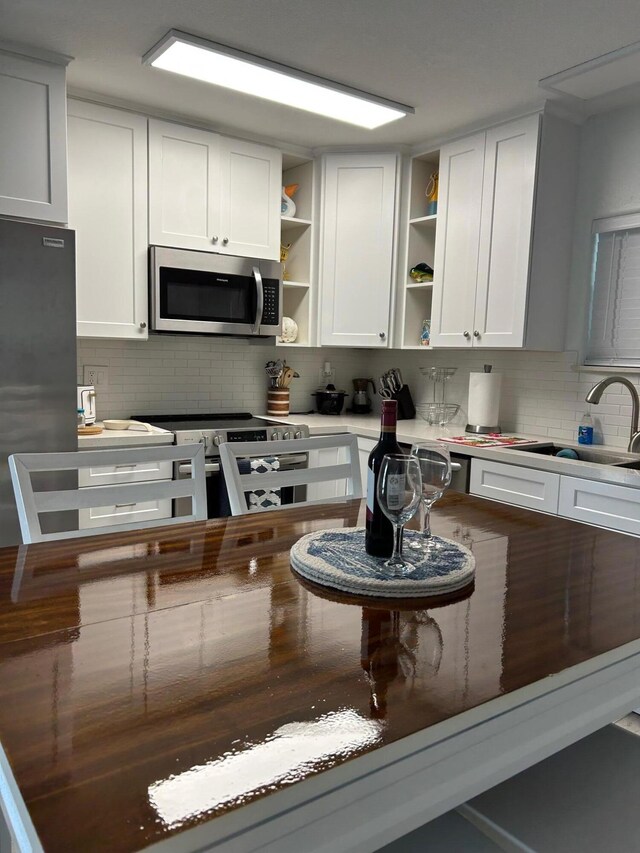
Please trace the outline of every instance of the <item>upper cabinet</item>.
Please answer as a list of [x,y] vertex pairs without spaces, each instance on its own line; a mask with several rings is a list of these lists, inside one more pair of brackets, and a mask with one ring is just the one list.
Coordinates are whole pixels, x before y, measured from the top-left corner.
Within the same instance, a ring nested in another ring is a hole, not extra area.
[[147,338],[147,121],[143,116],[70,99],[68,107],[69,175],[69,225],[76,230],[76,279],[78,336],[124,338],[139,340]]
[[281,154],[276,149],[170,123],[149,120],[149,243],[154,244],[275,260],[279,260]]
[[67,222],[67,179],[65,66],[7,53],[0,52],[0,214],[4,215],[62,223]]
[[321,345],[360,347],[388,347],[391,326],[396,198],[398,158],[395,154],[368,153],[364,154],[328,154],[323,159],[323,178],[320,261],[320,341]]
[[441,149],[438,219],[435,248],[431,343],[439,347],[498,347],[562,350],[564,342],[577,162],[577,128],[554,116],[535,114],[446,145]]

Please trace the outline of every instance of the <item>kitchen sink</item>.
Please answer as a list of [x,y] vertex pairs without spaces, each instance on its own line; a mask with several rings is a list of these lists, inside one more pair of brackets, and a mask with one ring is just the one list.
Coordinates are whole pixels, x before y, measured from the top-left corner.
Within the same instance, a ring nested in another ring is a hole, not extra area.
[[[595,448],[579,448],[573,447],[578,456],[578,460],[594,464],[608,465],[633,469],[640,469],[640,457],[634,457],[627,455],[613,453]],[[548,456],[556,456],[560,450],[566,449],[566,445],[551,443],[546,443],[534,447],[530,446],[512,446],[505,449]]]

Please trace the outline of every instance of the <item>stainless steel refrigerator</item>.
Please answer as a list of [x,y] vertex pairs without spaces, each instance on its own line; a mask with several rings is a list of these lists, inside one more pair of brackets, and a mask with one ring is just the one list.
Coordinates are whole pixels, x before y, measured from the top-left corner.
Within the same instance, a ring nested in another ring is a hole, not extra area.
[[9,454],[21,452],[69,451],[77,449],[76,381],[75,232],[67,229],[0,218],[0,547],[21,542],[16,508],[7,460]]

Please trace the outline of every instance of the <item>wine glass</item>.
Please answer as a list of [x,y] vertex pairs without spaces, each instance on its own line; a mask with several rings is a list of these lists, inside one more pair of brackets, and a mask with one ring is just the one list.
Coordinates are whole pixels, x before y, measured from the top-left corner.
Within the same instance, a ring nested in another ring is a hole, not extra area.
[[417,443],[412,446],[411,455],[417,459],[421,472],[422,492],[421,497],[422,513],[421,526],[422,536],[416,541],[412,542],[410,547],[424,551],[437,550],[440,546],[432,539],[430,520],[431,507],[441,497],[451,481],[451,465],[449,449],[440,442],[435,441]]
[[391,573],[391,577],[400,578],[411,573],[415,567],[403,559],[402,550],[402,538],[404,525],[411,519],[416,512],[420,503],[421,491],[421,481],[420,466],[417,457],[400,454],[387,454],[383,458],[378,479],[377,496],[380,507],[394,527],[394,544],[392,557],[383,564]]

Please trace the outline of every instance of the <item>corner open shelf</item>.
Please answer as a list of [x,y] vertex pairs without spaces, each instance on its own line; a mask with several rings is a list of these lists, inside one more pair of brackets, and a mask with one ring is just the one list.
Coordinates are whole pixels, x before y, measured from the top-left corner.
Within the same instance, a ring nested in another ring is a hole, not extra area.
[[308,347],[313,345],[315,330],[313,321],[314,295],[312,284],[312,273],[314,266],[313,218],[314,214],[314,161],[297,155],[283,153],[283,170],[282,185],[298,184],[299,186],[293,198],[296,208],[296,217],[281,216],[281,243],[289,247],[285,268],[287,277],[283,281],[283,315],[294,320],[298,326],[298,337],[294,343],[286,343],[276,340],[277,346],[290,347]]
[[399,288],[396,333],[400,348],[418,351],[430,350],[420,344],[423,322],[431,320],[433,287],[433,282],[417,282],[410,278],[409,270],[423,262],[434,268],[437,213],[428,213],[428,202],[425,192],[430,179],[439,168],[439,151],[431,151],[411,157],[410,161],[407,192],[408,202],[404,221],[406,225],[403,248],[400,253]]

